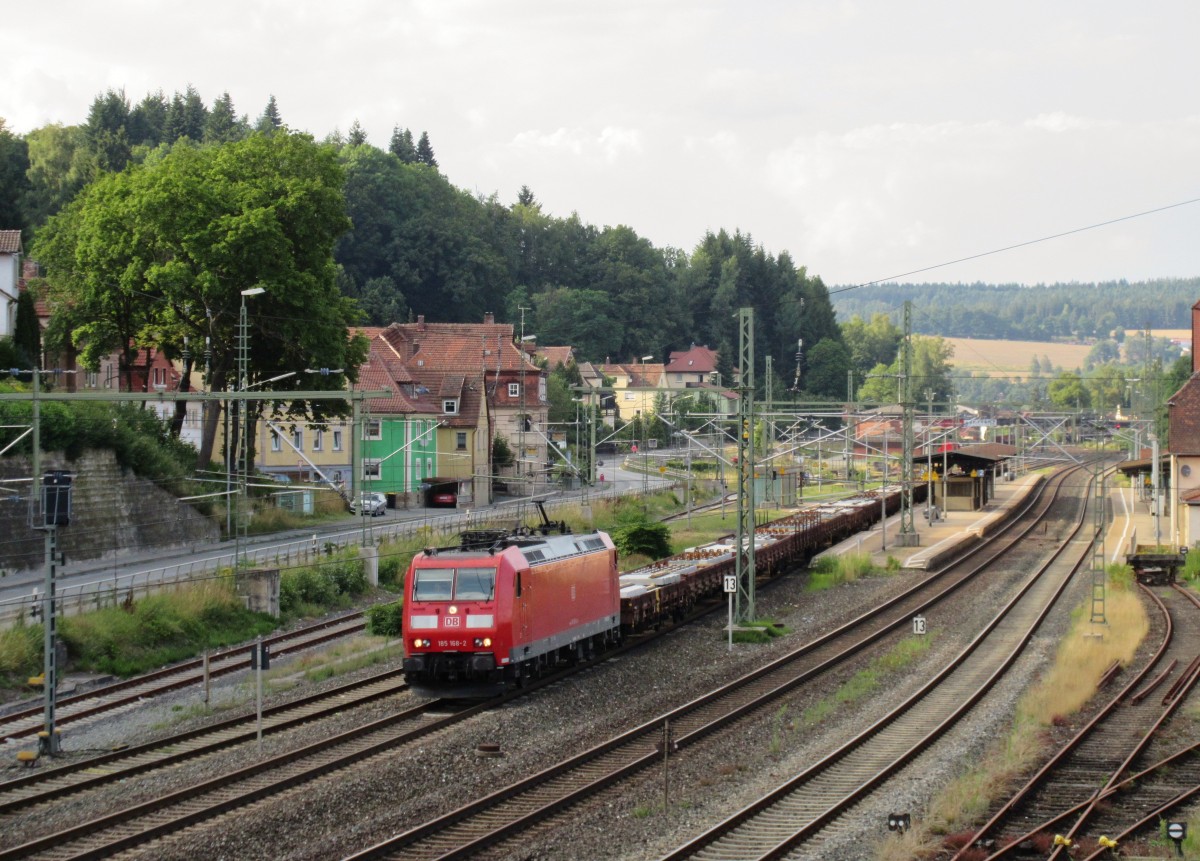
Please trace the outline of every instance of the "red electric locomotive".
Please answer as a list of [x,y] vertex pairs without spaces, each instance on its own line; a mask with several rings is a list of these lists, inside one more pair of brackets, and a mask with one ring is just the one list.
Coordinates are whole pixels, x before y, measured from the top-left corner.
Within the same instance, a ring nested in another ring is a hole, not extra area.
[[563,523],[550,523],[543,510],[543,525],[537,530],[463,532],[459,546],[425,550],[414,558],[407,575],[403,617],[405,652],[403,667],[409,684],[445,695],[477,696],[502,690],[507,684],[519,683],[562,661],[586,657],[620,638],[620,594],[615,546],[603,531],[573,536]]

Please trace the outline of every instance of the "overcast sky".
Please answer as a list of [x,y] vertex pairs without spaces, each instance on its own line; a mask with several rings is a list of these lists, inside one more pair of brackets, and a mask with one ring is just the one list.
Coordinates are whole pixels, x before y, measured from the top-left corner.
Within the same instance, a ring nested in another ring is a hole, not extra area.
[[[375,145],[386,147],[394,124],[428,131],[443,172],[456,186],[511,202],[524,183],[556,217],[576,211],[586,223],[630,226],[657,246],[693,248],[707,230],[741,229],[775,255],[784,250],[831,286],[867,282],[1200,197],[1200,5],[1192,0],[1153,2],[853,2],[674,0],[444,0],[320,3],[303,0],[211,0],[186,5],[155,0],[45,1],[6,16],[0,63],[0,116],[18,133],[51,122],[82,123],[92,99],[106,88],[124,88],[132,103],[160,87],[168,96],[192,83],[207,103],[228,89],[238,111],[256,118],[273,93],[286,124],[321,137],[358,119]],[[1023,282],[1200,276],[1200,202],[1060,239],[910,276],[903,280]]]

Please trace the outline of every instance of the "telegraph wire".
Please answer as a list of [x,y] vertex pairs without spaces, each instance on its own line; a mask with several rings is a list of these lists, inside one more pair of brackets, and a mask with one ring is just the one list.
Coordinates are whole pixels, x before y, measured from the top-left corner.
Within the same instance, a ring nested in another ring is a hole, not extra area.
[[898,279],[1013,250],[1096,229],[1193,204],[1200,203],[1200,197],[1183,201],[1077,228],[995,249],[974,254],[910,271],[866,282],[826,291],[830,295],[875,285]]

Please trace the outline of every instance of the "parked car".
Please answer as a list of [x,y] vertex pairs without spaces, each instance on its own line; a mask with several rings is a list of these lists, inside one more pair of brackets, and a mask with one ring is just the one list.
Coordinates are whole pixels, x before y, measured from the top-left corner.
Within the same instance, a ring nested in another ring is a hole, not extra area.
[[373,516],[383,516],[386,512],[386,498],[384,494],[379,492],[366,492],[350,502],[350,512],[358,515],[360,505],[364,513]]
[[432,494],[430,501],[432,506],[452,507],[456,507],[457,503],[457,497],[455,493],[451,492],[438,492]]

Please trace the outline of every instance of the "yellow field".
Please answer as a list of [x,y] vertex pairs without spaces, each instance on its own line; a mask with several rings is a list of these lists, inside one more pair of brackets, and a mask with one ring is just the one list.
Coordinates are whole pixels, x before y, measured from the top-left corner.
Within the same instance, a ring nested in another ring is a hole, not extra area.
[[1025,376],[1029,374],[1032,359],[1036,356],[1040,360],[1048,356],[1055,366],[1070,371],[1083,367],[1084,362],[1091,349],[1091,345],[1025,341],[956,338],[945,338],[947,342],[953,345],[955,352],[949,362],[956,371],[970,371],[978,375],[997,376]]

